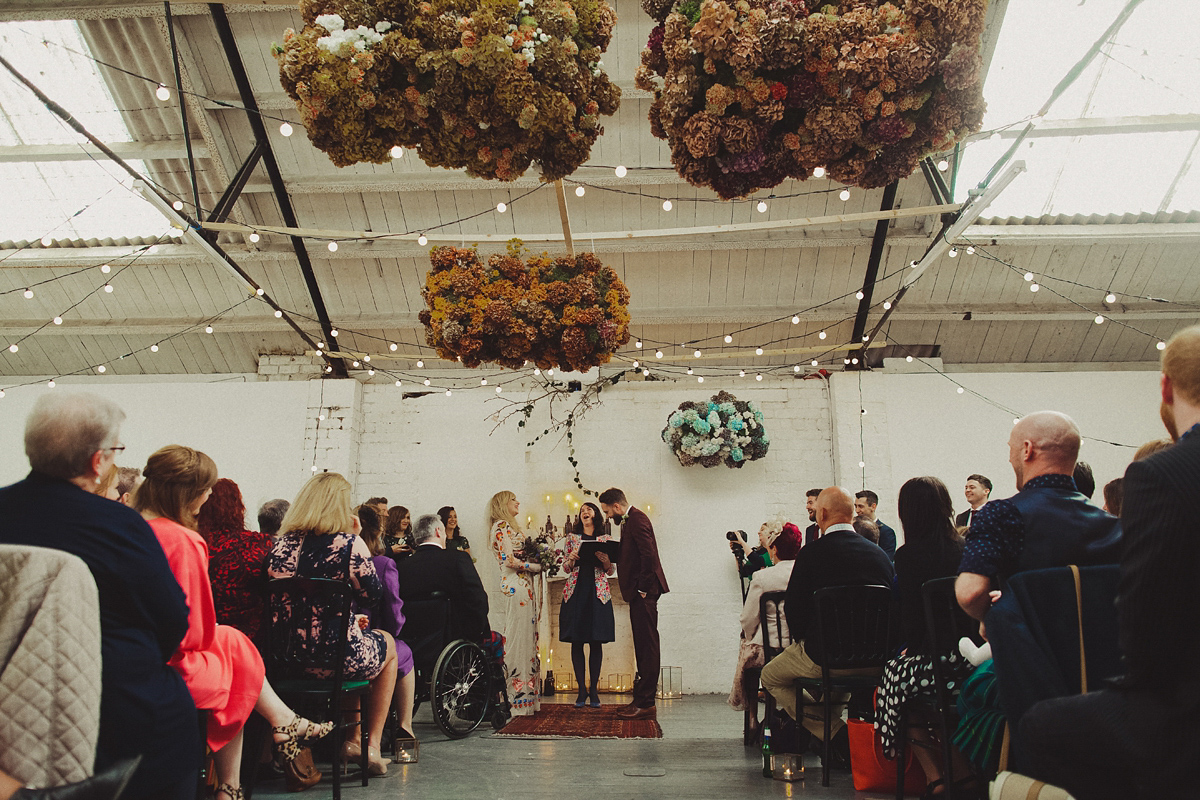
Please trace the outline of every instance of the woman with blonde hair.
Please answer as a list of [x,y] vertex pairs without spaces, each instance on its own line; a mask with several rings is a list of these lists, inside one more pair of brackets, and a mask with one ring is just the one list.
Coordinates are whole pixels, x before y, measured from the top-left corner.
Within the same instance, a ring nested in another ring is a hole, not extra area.
[[231,800],[241,800],[240,773],[243,727],[251,711],[257,710],[271,724],[276,748],[287,763],[288,788],[294,792],[312,785],[320,779],[309,758],[296,763],[303,742],[319,739],[332,731],[332,723],[316,724],[300,717],[280,699],[266,679],[262,657],[246,635],[232,627],[217,624],[208,568],[208,548],[196,529],[196,515],[217,481],[217,467],[210,457],[189,447],[168,444],[151,455],[143,472],[144,480],[134,493],[133,506],[148,522],[163,549],[172,572],[185,594],[189,611],[189,629],[169,663],[181,674],[198,709],[208,709],[207,744],[213,750],[218,783],[215,793]]
[[[298,577],[331,579],[346,582],[355,590],[359,603],[370,607],[383,599],[384,587],[371,560],[371,551],[360,536],[361,521],[354,515],[350,483],[338,473],[323,473],[313,476],[300,491],[285,515],[268,561],[268,577],[272,579]],[[380,742],[397,679],[397,655],[394,637],[385,631],[368,629],[368,617],[359,614],[350,630],[343,679],[370,681],[365,720],[367,726],[369,773],[377,776],[386,774],[389,760],[381,757]],[[272,611],[279,626],[290,626],[306,637],[312,631],[328,627],[336,617],[336,608],[319,606],[300,610],[287,604]],[[342,762],[356,762],[361,756],[358,725],[350,729],[341,753]],[[333,653],[314,654],[328,663]]]
[[532,575],[541,572],[543,565],[523,561],[517,555],[524,544],[525,536],[516,517],[520,505],[513,491],[500,491],[492,497],[489,506],[490,540],[500,568],[500,587],[505,600],[505,617],[502,633],[505,640],[504,662],[511,696],[512,713],[516,716],[531,715],[540,709],[540,658],[538,650],[538,608]]

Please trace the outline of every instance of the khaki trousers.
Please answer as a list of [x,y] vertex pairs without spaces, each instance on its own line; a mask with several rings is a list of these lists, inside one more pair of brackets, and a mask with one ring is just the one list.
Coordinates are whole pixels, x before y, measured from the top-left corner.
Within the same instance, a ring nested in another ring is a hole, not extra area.
[[[778,706],[818,739],[824,740],[824,705],[806,691],[799,698],[794,681],[797,677],[820,679],[823,669],[804,651],[804,641],[797,641],[786,648],[766,665],[761,672],[760,683],[774,698]],[[834,717],[831,724],[831,735],[836,734],[844,724],[841,717],[849,697],[848,693],[838,692],[833,697]],[[878,675],[882,671],[877,668],[831,670],[831,676]],[[798,716],[798,700],[805,706],[802,716]]]

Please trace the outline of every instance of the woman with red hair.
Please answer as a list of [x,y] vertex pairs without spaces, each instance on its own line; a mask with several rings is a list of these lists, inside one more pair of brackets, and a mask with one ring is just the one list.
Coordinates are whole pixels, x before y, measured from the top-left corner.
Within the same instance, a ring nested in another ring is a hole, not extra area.
[[263,593],[266,585],[266,560],[272,545],[271,536],[247,530],[245,522],[246,510],[239,487],[231,479],[219,478],[213,486],[210,496],[197,515],[197,529],[209,546],[209,571],[217,622],[240,630],[261,647],[258,637],[264,617]]

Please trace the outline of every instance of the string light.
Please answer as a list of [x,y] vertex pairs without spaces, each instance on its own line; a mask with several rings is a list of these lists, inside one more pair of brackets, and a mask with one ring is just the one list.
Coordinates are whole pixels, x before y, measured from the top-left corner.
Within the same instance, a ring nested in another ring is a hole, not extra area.
[[248,238],[251,243],[256,243],[260,241],[261,237],[256,231],[250,233]]
[[797,315],[793,315],[791,319],[792,324],[794,325],[799,324],[800,320],[799,316]]
[[98,365],[96,369],[97,369],[97,372],[101,373],[105,373],[106,371],[106,366],[104,365]]
[[673,206],[672,201],[668,199],[663,201],[662,205],[663,211],[671,211]]
[[819,363],[817,359],[813,359],[811,363],[812,366],[816,367],[820,364]]
[[34,295],[32,289],[26,288],[23,293],[24,299],[32,299]]
[[839,194],[839,198],[843,201],[848,201],[850,197],[850,193],[849,189],[843,189]]
[[575,193],[577,197],[583,197],[585,194],[585,186],[580,185],[575,188]]
[[704,382],[704,378],[703,376],[699,376],[697,377],[698,383],[702,383]]
[[108,264],[104,264],[100,266],[100,270],[103,274],[107,274],[111,272],[111,266]]
[[419,235],[417,240],[419,245],[424,246],[428,243],[427,237],[423,234]]
[[357,359],[352,362],[352,367],[356,368],[360,367],[360,363]]
[[369,363],[371,360],[371,356],[369,355],[364,355],[363,360],[364,362]]
[[964,388],[960,386],[956,390],[958,394],[962,394],[965,392]]
[[1030,291],[1035,293],[1039,291],[1040,287],[1039,284],[1035,283],[1031,283],[1030,287]]
[[114,290],[112,285],[106,283],[103,288],[103,290],[107,293],[112,293]]
[[659,359],[663,358],[663,352],[660,350],[656,350],[655,355],[656,358]]
[[967,254],[969,254],[973,255],[975,252],[975,248],[973,245],[969,246],[968,246],[966,250]]
[[330,241],[327,246],[328,250],[331,252],[335,252],[339,249],[339,245],[337,241]]
[[1166,342],[1161,340],[1156,344],[1156,348],[1160,351],[1165,350],[1166,344]]
[[486,386],[488,383],[487,379],[485,378],[481,378],[481,385],[482,385]]
[[389,350],[393,352],[397,351],[398,347],[399,346],[395,343],[390,343],[389,346]]
[[318,420],[323,422],[326,418],[325,414],[323,412],[318,415]]
[[402,381],[400,380],[396,380],[394,385],[398,388],[402,387]]
[[892,307],[892,303],[889,301],[885,301],[883,304],[883,308],[886,310],[890,310]]
[[275,310],[273,315],[277,318],[282,318],[283,314],[282,310]]
[[937,162],[937,169],[943,172],[947,170],[949,166],[947,159],[942,159]]
[[635,370],[639,368],[640,368],[640,363],[638,360],[634,360],[632,364],[632,366]]
[[635,343],[635,348],[640,349],[642,349],[643,345],[642,341],[639,338]]
[[827,338],[827,333],[823,330],[819,332],[818,337],[819,339],[823,340]]
[[0,398],[3,398],[5,395],[5,393],[3,389],[0,389]]
[[293,133],[293,127],[289,122],[284,122],[280,125],[279,130],[280,134],[286,137],[290,137]]
[[1026,272],[1023,277],[1026,282],[1030,282],[1033,281],[1034,276],[1032,272]]
[[767,202],[760,200],[756,206],[756,210],[760,213],[765,213],[768,209]]
[[333,369],[334,368],[330,365],[326,365],[325,369],[325,373],[330,374],[328,373],[332,373]]
[[859,461],[857,465],[861,468],[865,468],[865,462],[863,461]]
[[732,335],[728,334],[724,335],[724,340],[726,344],[732,343],[733,339]]
[[335,338],[339,336],[339,330],[333,327],[330,331],[331,336]]
[[172,203],[172,208],[177,211],[182,211],[184,206],[183,201],[177,200]]
[[695,374],[693,368],[689,367],[688,366],[687,373],[689,375]]
[[14,353],[18,352],[19,348],[17,344],[15,343],[14,343],[10,345],[8,349],[10,353]]
[[265,291],[262,287],[258,287],[255,292],[256,296],[257,296],[261,297],[265,295]]
[[755,351],[756,355],[760,356],[763,355],[764,351],[762,347],[757,347]]
[[867,342],[870,338],[869,334],[865,334],[861,337],[863,342]]
[[545,374],[549,377],[553,377],[554,373],[554,369],[548,369]]
[[534,371],[534,375],[536,376],[540,376],[541,374],[540,368],[535,367]]
[[650,373],[648,369],[643,367],[642,374],[644,377],[648,377]]
[[956,258],[958,255],[958,251],[957,247],[951,247],[948,252],[948,256],[951,258]]
[[1106,319],[1101,315],[1097,315],[1094,320],[1095,324],[1099,325],[1103,323]]
[[801,370],[801,366],[797,364],[793,368],[794,373],[799,373]]
[[402,158],[404,154],[404,150],[402,146],[397,145],[390,148],[390,154],[391,158],[396,159]]
[[739,376],[741,377],[745,377],[746,374],[744,369],[741,369],[739,372]]
[[495,392],[499,395],[502,391],[502,387],[500,386],[495,386]]
[[157,88],[155,92],[156,97],[161,101],[168,101],[171,97],[171,92],[167,86],[160,84]]
[[853,357],[855,358],[851,358],[851,363],[852,365],[856,365],[860,362],[859,361],[857,357]]
[[694,352],[694,356],[695,358],[699,358],[703,355],[702,354],[701,350],[697,349]]
[[49,388],[53,388],[56,386],[56,382],[52,379],[47,382],[47,387]]
[[1115,303],[1116,299],[1116,295],[1110,292],[1105,297],[1105,302],[1110,304]]
[[860,300],[864,300],[865,295],[863,291],[859,290],[860,291],[857,291],[855,295],[856,299]]
[[625,177],[627,174],[627,168],[623,165],[618,165],[614,170],[616,177],[621,178]]
[[755,377],[756,381],[762,381],[763,377],[762,373],[757,373]]
[[57,325],[61,325],[63,321],[61,317],[57,316],[52,319],[53,324]]
[[819,166],[814,168],[812,174],[814,178],[822,178],[825,176],[826,172],[825,168]]
[[205,328],[205,332],[208,334],[212,334],[214,331],[214,329],[212,325],[207,325]]
[[430,384],[430,380],[428,379],[424,379],[423,383],[425,386],[429,386]]
[[507,204],[503,202],[499,202],[496,207],[496,210],[500,213],[505,213],[507,210]]
[[844,365],[848,365],[850,364],[850,360],[849,358],[845,358],[843,359]]
[[153,353],[157,353],[159,350],[159,346],[158,344],[155,344],[151,345],[150,350]]
[[418,359],[416,363],[417,368],[423,368],[424,364],[423,360],[419,359]]

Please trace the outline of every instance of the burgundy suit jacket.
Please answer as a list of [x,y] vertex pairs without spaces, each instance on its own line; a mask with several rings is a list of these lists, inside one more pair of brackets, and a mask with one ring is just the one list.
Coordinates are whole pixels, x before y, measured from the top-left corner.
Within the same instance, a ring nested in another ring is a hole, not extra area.
[[620,549],[618,559],[618,583],[626,602],[632,602],[639,591],[651,592],[657,586],[662,594],[668,593],[669,589],[660,562],[657,544],[652,525],[645,513],[634,507],[630,507],[620,528]]

